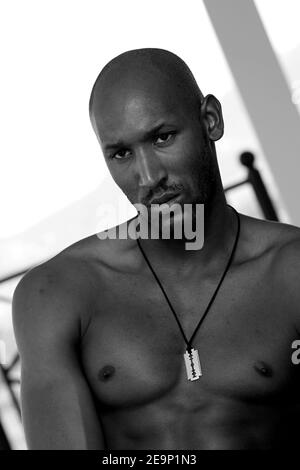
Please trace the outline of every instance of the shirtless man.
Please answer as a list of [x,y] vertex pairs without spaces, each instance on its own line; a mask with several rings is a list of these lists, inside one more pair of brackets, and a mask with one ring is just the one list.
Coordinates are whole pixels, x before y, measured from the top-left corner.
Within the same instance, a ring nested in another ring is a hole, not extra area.
[[[300,368],[291,361],[293,341],[299,339],[300,319],[300,229],[291,225],[260,220],[240,214],[240,237],[232,264],[213,304],[194,340],[194,347],[199,350],[203,374],[199,380],[188,381],[183,356],[186,346],[176,321],[135,240],[99,239],[96,234],[72,245],[47,262],[31,270],[18,285],[13,300],[13,320],[22,366],[21,410],[29,449],[239,449],[284,447],[296,445],[299,414]],[[141,245],[165,289],[187,336],[191,336],[215,289],[229,257],[237,231],[237,216],[226,203],[218,167],[214,142],[223,136],[222,108],[214,95],[203,96],[186,65],[172,53],[157,49],[142,49],[124,53],[114,59],[103,69],[94,86],[90,102],[91,121],[113,179],[132,203],[143,203],[150,207],[151,201],[165,193],[180,193],[180,203],[205,203],[205,235],[203,248],[195,251],[185,249],[184,239],[142,239]]]

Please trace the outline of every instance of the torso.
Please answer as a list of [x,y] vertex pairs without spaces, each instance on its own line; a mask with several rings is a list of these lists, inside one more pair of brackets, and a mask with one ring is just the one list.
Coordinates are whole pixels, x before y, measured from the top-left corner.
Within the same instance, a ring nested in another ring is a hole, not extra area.
[[[297,332],[288,314],[289,300],[280,289],[274,269],[277,250],[283,242],[299,236],[300,230],[283,224],[272,224],[241,215],[242,226],[240,251],[193,343],[193,347],[198,349],[203,373],[199,380],[188,382],[184,362],[185,344],[174,317],[150,271],[145,265],[135,241],[101,241],[95,236],[76,245],[61,256],[83,257],[90,270],[93,281],[86,284],[85,295],[94,302],[93,314],[83,320],[86,326],[81,343],[81,354],[83,369],[96,401],[108,449],[208,449],[261,448],[275,447],[279,443],[289,445],[295,437],[296,413],[299,405],[299,372],[291,361],[291,344],[297,337]],[[190,338],[213,293],[219,278],[216,273],[204,278],[196,275],[186,283],[178,282],[176,273],[170,273],[165,288],[188,338]]]

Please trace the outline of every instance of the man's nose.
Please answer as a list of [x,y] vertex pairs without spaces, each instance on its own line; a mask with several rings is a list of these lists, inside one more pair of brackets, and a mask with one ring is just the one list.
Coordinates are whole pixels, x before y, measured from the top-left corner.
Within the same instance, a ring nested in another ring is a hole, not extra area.
[[166,170],[159,158],[152,149],[146,149],[142,148],[137,151],[136,159],[137,165],[137,171],[139,182],[139,187],[149,189],[157,186],[161,180],[166,178],[167,174]]

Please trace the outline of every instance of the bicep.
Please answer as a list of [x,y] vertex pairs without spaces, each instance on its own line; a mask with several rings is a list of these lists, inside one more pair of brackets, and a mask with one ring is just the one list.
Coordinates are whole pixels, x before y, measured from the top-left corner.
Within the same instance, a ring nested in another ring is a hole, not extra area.
[[31,369],[30,365],[22,364],[21,379],[21,403],[23,423],[28,447],[32,449],[104,449],[103,433],[91,393],[84,377],[77,365],[65,362],[64,366],[47,366],[47,377],[44,373],[40,375]]
[[59,295],[59,291],[49,292],[41,297],[31,283],[18,288],[14,296],[13,307],[13,319],[17,343],[21,359],[21,400],[22,418],[27,442],[29,449],[104,449],[104,441],[100,422],[92,394],[80,366],[77,356],[77,350],[76,339],[78,335],[77,324],[74,318],[73,306],[68,299]]

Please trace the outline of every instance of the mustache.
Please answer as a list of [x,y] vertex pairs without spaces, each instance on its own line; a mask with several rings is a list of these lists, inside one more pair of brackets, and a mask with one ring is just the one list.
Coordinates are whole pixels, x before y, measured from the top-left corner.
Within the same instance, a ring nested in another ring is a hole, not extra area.
[[147,205],[149,205],[149,202],[153,199],[160,198],[164,193],[171,192],[182,192],[184,188],[185,187],[181,184],[175,183],[164,187],[160,187],[160,189],[153,190],[144,198],[142,198],[142,204]]

